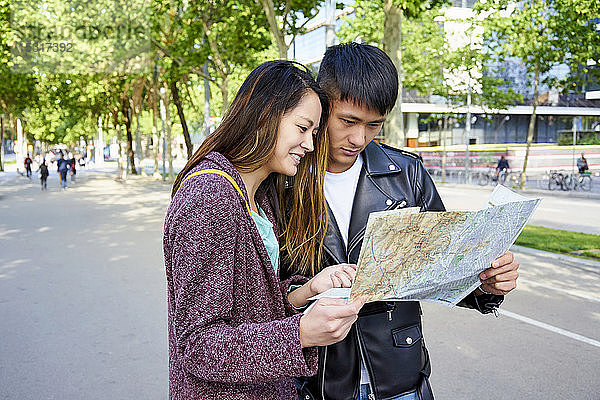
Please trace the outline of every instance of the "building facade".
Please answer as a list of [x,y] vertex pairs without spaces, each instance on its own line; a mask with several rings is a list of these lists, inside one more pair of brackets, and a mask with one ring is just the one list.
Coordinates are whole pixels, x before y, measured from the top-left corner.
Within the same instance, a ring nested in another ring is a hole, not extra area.
[[[403,96],[402,110],[404,114],[404,128],[405,146],[418,147],[443,145],[506,143],[526,143],[533,102],[533,88],[529,85],[526,70],[518,64],[507,62],[503,67],[502,78],[507,81],[512,89],[523,96],[523,102],[504,109],[492,112],[474,104],[469,106],[449,107],[443,104],[443,100],[434,96],[426,98],[405,92]],[[534,143],[572,143],[573,134],[578,142],[593,137],[600,141],[600,82],[587,82],[585,95],[562,95],[552,88],[540,86],[540,96],[534,132]],[[316,71],[326,48],[326,16],[324,11],[309,26],[306,34],[297,37],[290,48],[290,58],[312,66]],[[466,28],[457,20],[470,18],[475,0],[453,0],[452,6],[445,8],[444,31],[446,35],[452,35],[454,44],[461,45],[460,41],[471,41],[459,33]],[[344,10],[336,10],[336,30],[344,23],[339,17],[353,15],[352,2],[346,1]],[[564,76],[568,71],[565,66],[558,66],[551,73],[558,77]],[[465,118],[468,110],[471,115],[471,130],[467,129]]]

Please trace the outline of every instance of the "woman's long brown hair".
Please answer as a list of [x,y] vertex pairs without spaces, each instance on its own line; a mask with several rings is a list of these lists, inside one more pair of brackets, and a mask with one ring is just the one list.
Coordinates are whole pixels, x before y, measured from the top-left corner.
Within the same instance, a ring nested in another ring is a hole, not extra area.
[[280,121],[283,115],[295,108],[307,93],[313,92],[318,95],[322,109],[318,132],[314,138],[314,151],[306,154],[299,166],[292,187],[285,190],[287,177],[280,174],[275,175],[275,184],[279,199],[279,221],[281,228],[282,250],[286,252],[291,262],[290,269],[300,273],[314,275],[319,271],[324,237],[327,225],[327,214],[323,186],[327,157],[328,142],[326,132],[329,104],[326,96],[305,66],[295,62],[279,60],[267,62],[254,69],[242,85],[219,127],[209,135],[187,163],[175,180],[171,194],[173,198],[184,177],[212,151],[220,152],[241,172],[252,172],[266,163],[274,153]]

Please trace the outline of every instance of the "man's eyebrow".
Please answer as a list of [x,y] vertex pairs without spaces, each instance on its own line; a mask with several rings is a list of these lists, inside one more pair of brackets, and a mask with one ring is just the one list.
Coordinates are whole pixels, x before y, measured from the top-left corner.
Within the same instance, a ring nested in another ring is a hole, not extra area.
[[[352,114],[346,113],[341,113],[339,116],[339,117],[355,121],[361,122],[365,122],[360,118],[359,118]],[[368,121],[367,122],[368,123],[381,123],[385,122],[386,118],[384,117],[376,120]]]

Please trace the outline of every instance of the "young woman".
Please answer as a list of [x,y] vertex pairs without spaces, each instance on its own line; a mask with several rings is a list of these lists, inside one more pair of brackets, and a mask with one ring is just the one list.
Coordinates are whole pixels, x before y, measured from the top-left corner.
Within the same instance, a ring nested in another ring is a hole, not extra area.
[[[326,159],[327,139],[325,135],[328,107],[327,99],[305,67],[288,61],[270,61],[256,68],[244,82],[219,128],[209,136],[180,173],[173,187],[172,201],[166,215],[164,231],[164,251],[168,288],[170,375],[170,399],[296,399],[293,377],[313,375],[317,367],[317,346],[334,343],[345,337],[363,303],[345,304],[341,300],[322,299],[305,314],[298,313],[298,308],[306,304],[307,298],[335,286],[350,286],[355,270],[348,265],[337,265],[324,270],[309,281],[298,276],[282,282],[279,278],[279,243],[300,271],[317,271],[326,224],[326,207],[322,187]],[[286,177],[296,176],[294,185],[284,193]],[[292,284],[303,284],[288,297]],[[292,210],[290,214],[279,212],[286,207]]]

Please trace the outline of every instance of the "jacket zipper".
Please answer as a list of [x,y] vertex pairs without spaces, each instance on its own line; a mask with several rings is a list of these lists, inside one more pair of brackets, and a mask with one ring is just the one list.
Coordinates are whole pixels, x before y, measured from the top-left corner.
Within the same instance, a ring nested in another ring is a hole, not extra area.
[[346,259],[349,260],[349,254],[353,251],[357,244],[361,242],[364,237],[364,233],[366,229],[366,225],[355,237],[353,241],[351,246],[348,248],[346,256]]
[[[361,361],[367,371],[367,373],[369,377],[369,382],[368,382],[370,390],[370,394],[368,396],[369,400],[375,400],[375,394],[372,383],[372,379],[371,374],[367,366],[364,355],[363,348],[360,336],[359,334],[358,325],[355,325],[356,331],[356,336],[360,355]],[[360,387],[360,381],[359,383],[359,389]]]
[[[354,249],[359,242],[361,242],[364,237],[364,232],[366,231],[366,227],[365,225],[354,238],[351,244],[348,248],[346,256],[347,261],[349,259],[349,255]],[[406,200],[402,200],[399,204],[395,204],[390,207],[386,208],[386,210],[385,211],[394,209],[398,209],[403,208],[407,204]]]
[[[358,333],[358,326],[355,322],[356,333],[361,361],[367,371],[368,376],[369,374],[369,387],[371,392],[368,396],[370,400],[375,400],[375,393],[373,389],[371,376],[365,362],[360,336]],[[346,260],[349,260],[349,255],[354,249],[359,242],[363,239],[366,225],[353,240],[352,245],[347,248],[346,255]],[[327,352],[328,346],[325,346],[323,361],[323,369],[322,367],[323,374],[321,382],[321,391],[322,399],[325,399],[325,392],[324,388],[325,384],[325,371]],[[399,204],[386,209],[401,208],[406,205],[406,201],[404,200]],[[339,262],[328,249],[324,246],[325,249],[333,259]],[[392,320],[391,312],[388,310],[388,320]],[[360,389],[360,381],[359,383],[359,391]]]

